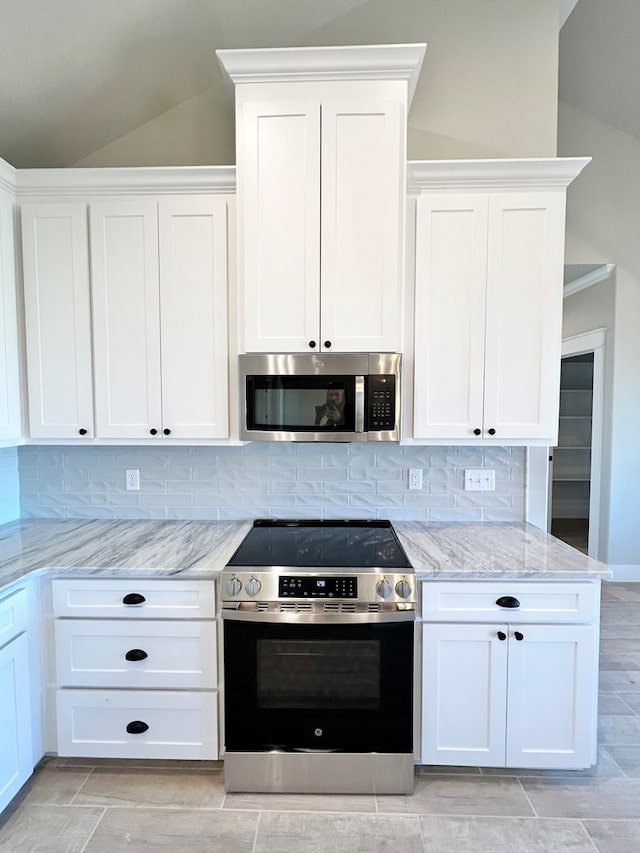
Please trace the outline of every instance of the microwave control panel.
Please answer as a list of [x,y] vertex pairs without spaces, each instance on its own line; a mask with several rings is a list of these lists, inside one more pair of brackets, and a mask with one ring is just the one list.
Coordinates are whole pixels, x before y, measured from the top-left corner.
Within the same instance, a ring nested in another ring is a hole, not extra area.
[[369,374],[367,385],[367,413],[366,422],[368,431],[376,430],[394,430],[396,426],[396,376],[391,374]]

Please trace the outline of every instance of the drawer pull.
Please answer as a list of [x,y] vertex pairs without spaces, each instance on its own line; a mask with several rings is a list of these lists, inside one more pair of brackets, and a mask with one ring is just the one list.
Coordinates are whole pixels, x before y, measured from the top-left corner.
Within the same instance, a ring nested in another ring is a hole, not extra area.
[[126,727],[127,733],[134,734],[141,734],[147,731],[149,728],[148,724],[142,721],[136,720],[128,723]]
[[125,655],[125,659],[128,661],[140,661],[146,659],[148,655],[144,650],[138,649],[130,649]]
[[501,607],[506,608],[512,609],[520,607],[520,603],[518,599],[512,596],[502,596],[496,600],[496,604]]
[[131,593],[126,595],[125,595],[122,601],[124,605],[139,605],[143,604],[146,600],[144,596],[138,593]]
[[524,639],[524,635],[520,632],[519,631],[515,631],[514,635],[516,640],[518,641],[522,641]]
[[499,640],[501,641],[505,641],[506,639],[506,633],[502,631],[498,631],[497,634]]

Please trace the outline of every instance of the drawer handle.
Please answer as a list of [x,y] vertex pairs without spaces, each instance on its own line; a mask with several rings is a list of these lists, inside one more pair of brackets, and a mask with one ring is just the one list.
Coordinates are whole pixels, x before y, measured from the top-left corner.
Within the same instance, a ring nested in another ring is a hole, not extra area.
[[126,661],[140,661],[145,659],[149,656],[144,650],[138,649],[130,649],[125,655]]
[[144,596],[138,593],[131,593],[126,595],[125,595],[122,601],[124,605],[139,605],[143,604],[146,600]]
[[520,632],[519,631],[515,631],[514,635],[516,640],[518,641],[522,641],[524,639],[524,635]]
[[147,731],[149,728],[148,724],[142,721],[136,720],[128,723],[126,727],[127,733],[134,734],[141,734]]
[[502,596],[496,600],[496,604],[501,607],[505,608],[514,609],[520,607],[520,603],[518,599],[512,596]]
[[505,641],[507,637],[506,638],[506,633],[502,631],[498,631],[497,634],[499,640],[501,641]]

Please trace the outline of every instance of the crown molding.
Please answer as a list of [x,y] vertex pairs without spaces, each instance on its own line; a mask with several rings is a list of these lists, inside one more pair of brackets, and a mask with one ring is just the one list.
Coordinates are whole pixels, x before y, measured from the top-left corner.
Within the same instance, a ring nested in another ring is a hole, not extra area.
[[16,188],[16,169],[4,160],[0,158],[0,189],[6,190],[15,194]]
[[406,80],[408,84],[408,106],[411,103],[426,51],[426,43],[409,44],[260,49],[220,50],[215,53],[222,68],[234,84],[268,82],[301,82],[329,80]]
[[236,189],[236,166],[188,166],[184,167],[136,167],[114,168],[26,169],[16,171],[16,190],[19,198],[56,196],[119,195],[124,194],[203,193],[234,193]]
[[411,161],[407,165],[407,192],[419,192],[423,190],[436,190],[459,189],[474,190],[519,188],[536,189],[564,189],[576,178],[590,161],[590,157],[574,158],[545,158]]
[[606,280],[611,274],[615,268],[615,264],[605,264],[564,285],[563,290],[563,297],[565,298]]

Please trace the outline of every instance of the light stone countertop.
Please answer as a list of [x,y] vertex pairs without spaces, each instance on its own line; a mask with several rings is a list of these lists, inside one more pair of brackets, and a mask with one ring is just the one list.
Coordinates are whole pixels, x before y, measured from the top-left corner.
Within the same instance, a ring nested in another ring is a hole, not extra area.
[[[219,573],[249,530],[252,522],[122,520],[118,521],[78,520],[23,520],[0,525],[0,590],[32,572],[55,570],[56,575],[110,577],[119,575],[194,578],[213,578]],[[485,579],[496,578],[553,580],[606,578],[612,576],[609,569],[535,527],[524,523],[450,523],[395,522],[394,526],[419,579]]]

